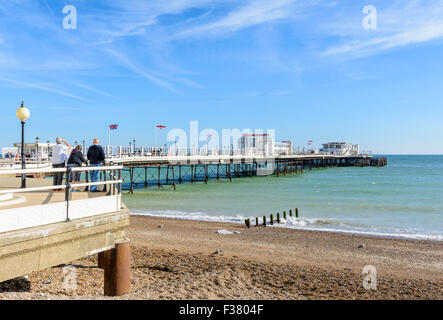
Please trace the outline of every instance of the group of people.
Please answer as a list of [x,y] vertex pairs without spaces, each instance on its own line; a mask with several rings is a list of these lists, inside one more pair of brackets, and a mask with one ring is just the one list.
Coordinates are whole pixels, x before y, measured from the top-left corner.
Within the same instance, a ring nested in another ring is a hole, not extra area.
[[[52,153],[52,168],[62,168],[69,166],[73,168],[80,167],[84,164],[89,164],[90,167],[98,167],[105,163],[105,154],[103,148],[99,145],[99,141],[96,137],[93,141],[93,145],[88,148],[87,156],[86,160],[83,154],[81,145],[78,145],[73,148],[67,141],[59,137],[56,140],[56,144],[53,148]],[[54,175],[53,185],[62,185],[64,172],[56,172]],[[70,182],[76,182],[80,181],[81,171],[73,171],[70,178]],[[90,171],[90,178],[91,182],[97,182],[99,179],[99,170]],[[96,184],[90,187],[90,192],[98,192]],[[81,190],[73,188],[72,191],[79,191]],[[58,189],[55,191],[61,191],[64,189]]]
[[11,159],[15,158],[15,156],[13,152],[7,152],[4,157],[7,158]]

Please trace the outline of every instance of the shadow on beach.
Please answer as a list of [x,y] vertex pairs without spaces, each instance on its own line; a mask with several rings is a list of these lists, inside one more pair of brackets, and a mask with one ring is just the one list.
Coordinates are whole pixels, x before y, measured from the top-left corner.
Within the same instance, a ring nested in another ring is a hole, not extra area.
[[0,292],[30,292],[31,286],[31,282],[27,279],[25,277],[22,277],[0,282]]

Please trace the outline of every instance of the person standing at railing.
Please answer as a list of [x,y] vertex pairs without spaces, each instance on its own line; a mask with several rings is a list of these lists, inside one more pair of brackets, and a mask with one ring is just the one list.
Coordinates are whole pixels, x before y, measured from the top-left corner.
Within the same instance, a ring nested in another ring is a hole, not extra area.
[[[67,166],[69,166],[73,168],[82,166],[82,164],[87,162],[83,155],[82,151],[82,147],[81,145],[77,145],[71,153],[67,162]],[[74,181],[75,182],[79,182],[80,180],[81,172],[79,171],[75,171],[71,173],[71,177],[70,182]],[[76,191],[81,191],[78,189],[73,188],[71,191],[75,192]]]
[[[64,168],[65,164],[68,159],[68,154],[71,148],[72,148],[70,144],[65,140],[59,137],[57,138],[56,139],[56,144],[53,148],[52,167],[55,168]],[[63,181],[63,177],[64,173],[62,172],[55,172],[54,174],[53,185],[61,185]],[[63,189],[57,189],[54,191],[63,191]],[[64,142],[65,146],[62,146]]]
[[[99,145],[99,141],[96,137],[93,141],[93,145],[89,147],[87,154],[87,158],[89,161],[89,166],[92,167],[97,167],[101,166],[105,159],[105,155],[102,146]],[[99,177],[99,172],[98,170],[94,170],[90,172],[91,182],[93,183],[98,181]],[[94,185],[90,187],[90,191],[93,192],[99,192],[97,191],[97,187],[98,186]]]

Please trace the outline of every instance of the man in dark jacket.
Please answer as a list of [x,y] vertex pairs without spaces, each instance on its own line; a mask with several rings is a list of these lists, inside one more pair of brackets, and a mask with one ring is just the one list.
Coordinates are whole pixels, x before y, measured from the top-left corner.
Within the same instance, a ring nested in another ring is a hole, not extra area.
[[[71,153],[69,157],[67,162],[67,166],[74,168],[78,167],[82,167],[82,163],[86,163],[86,159],[84,157],[82,151],[81,153],[82,147],[81,145],[77,145]],[[74,181],[78,183],[80,180],[81,176],[81,172],[79,171],[74,171],[71,173],[70,182]],[[81,190],[75,188],[75,187],[70,190],[72,191],[79,191]]]
[[[90,162],[89,166],[94,166],[98,167],[101,166],[105,159],[105,155],[103,149],[99,144],[99,141],[96,137],[93,141],[93,145],[89,147],[87,154],[87,158]],[[99,178],[99,171],[93,170],[95,171],[90,171],[91,182],[97,182]],[[97,192],[97,187],[98,186],[94,185],[90,187],[90,191],[93,192]]]

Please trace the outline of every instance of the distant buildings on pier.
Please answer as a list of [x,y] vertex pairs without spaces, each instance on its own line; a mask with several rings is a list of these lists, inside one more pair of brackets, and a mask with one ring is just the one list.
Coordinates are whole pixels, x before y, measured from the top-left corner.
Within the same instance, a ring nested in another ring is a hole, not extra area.
[[327,154],[344,155],[358,155],[359,153],[359,145],[357,144],[353,144],[345,142],[328,142],[330,143],[322,144],[322,149],[319,149],[320,152],[329,153]]
[[[301,152],[299,151],[295,151],[292,141],[286,140],[279,142],[274,142],[268,134],[243,134],[238,141],[238,146],[241,154],[249,156],[258,155],[268,156],[277,155],[289,155]],[[301,153],[318,154],[350,155],[359,155],[359,145],[346,142],[330,142],[321,145],[323,147],[317,150],[313,149],[305,150]]]

